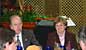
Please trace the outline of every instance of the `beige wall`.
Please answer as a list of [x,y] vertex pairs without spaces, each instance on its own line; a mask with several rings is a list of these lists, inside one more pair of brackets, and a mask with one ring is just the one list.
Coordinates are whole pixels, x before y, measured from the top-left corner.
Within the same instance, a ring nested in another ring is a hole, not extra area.
[[86,0],[59,0],[59,15],[66,15],[67,17],[71,17],[74,22],[75,22],[76,26],[74,27],[69,27],[69,30],[77,34],[79,30],[80,27],[84,25],[86,26],[86,20],[85,22],[86,18],[85,19],[86,15]]
[[55,17],[59,15],[59,0],[45,0],[45,14],[50,16],[51,17]]
[[33,6],[33,10],[36,12],[38,12],[38,13],[47,15],[51,17],[57,17],[59,15],[66,15],[67,17],[71,17],[73,21],[74,21],[77,26],[73,27],[69,27],[69,30],[75,33],[77,33],[80,27],[81,26],[86,25],[86,0],[30,0],[30,4]]

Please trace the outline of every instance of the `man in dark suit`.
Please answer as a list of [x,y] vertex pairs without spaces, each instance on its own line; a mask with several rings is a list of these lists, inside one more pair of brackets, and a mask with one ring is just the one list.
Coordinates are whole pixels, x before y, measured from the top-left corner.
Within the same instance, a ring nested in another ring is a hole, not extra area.
[[55,47],[53,46],[60,47],[62,48],[62,46],[64,50],[68,50],[77,49],[77,44],[76,39],[74,34],[67,31],[67,23],[64,19],[60,18],[57,18],[59,19],[55,21],[55,27],[56,31],[48,34],[48,36],[47,45],[52,47],[53,48]]
[[19,42],[20,40],[21,45],[23,48],[23,50],[26,50],[27,46],[32,45],[39,45],[39,44],[34,35],[32,30],[28,30],[22,29],[22,25],[23,25],[21,18],[17,15],[13,15],[12,17],[11,15],[10,22],[10,28],[15,31],[16,35],[15,36],[16,41],[18,36],[19,38]]

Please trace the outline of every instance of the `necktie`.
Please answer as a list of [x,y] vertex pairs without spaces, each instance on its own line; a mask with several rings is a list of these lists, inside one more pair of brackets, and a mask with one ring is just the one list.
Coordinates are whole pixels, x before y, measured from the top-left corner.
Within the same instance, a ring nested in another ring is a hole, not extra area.
[[18,45],[17,46],[17,50],[22,50],[21,41],[20,43],[19,36],[17,36],[17,41]]
[[18,45],[21,45],[21,43],[19,39],[19,36],[17,36],[17,41]]

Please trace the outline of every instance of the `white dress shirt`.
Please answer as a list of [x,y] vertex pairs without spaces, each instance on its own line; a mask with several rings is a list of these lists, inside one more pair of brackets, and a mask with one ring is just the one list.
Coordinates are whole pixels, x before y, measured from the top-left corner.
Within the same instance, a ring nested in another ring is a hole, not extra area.
[[65,40],[65,30],[63,34],[61,35],[63,36],[59,36],[59,40],[60,40],[62,46],[64,46]]
[[16,42],[17,40],[17,36],[19,36],[19,39],[21,43],[21,45],[23,49],[24,50],[22,38],[22,33],[20,31],[20,33],[15,35]]

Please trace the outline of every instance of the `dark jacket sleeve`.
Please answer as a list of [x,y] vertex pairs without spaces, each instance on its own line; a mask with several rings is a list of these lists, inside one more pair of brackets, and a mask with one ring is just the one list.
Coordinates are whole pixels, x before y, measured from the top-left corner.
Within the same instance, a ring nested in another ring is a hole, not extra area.
[[36,39],[35,35],[34,35],[33,31],[30,31],[31,35],[31,43],[35,45],[39,45],[39,43]]
[[33,32],[33,30],[29,30],[25,29],[22,31],[22,36],[24,48],[27,49],[25,48],[31,45],[40,45],[38,41],[37,41]]
[[78,49],[77,46],[77,42],[75,34],[68,32],[66,33],[66,37],[67,41],[66,39],[67,43],[66,42],[67,46],[69,43],[68,43],[70,40],[71,48],[74,49]]
[[78,49],[77,45],[78,47],[77,43],[75,34],[72,34],[72,45],[71,43],[72,47],[73,48]]
[[55,45],[55,41],[56,37],[53,31],[52,33],[48,33],[48,36],[47,45],[53,47]]

